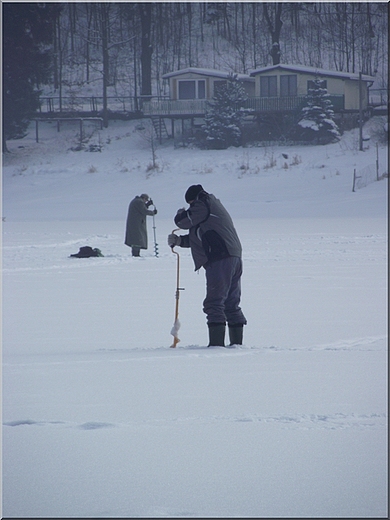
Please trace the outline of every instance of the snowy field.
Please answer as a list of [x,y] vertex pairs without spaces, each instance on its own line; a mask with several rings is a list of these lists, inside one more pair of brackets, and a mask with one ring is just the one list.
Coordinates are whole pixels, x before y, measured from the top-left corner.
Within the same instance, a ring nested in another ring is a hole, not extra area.
[[[59,134],[54,124],[41,124],[39,144],[35,142],[35,128],[22,140],[8,142],[11,153],[3,157],[3,338],[3,504],[3,517],[327,517],[370,518],[387,517],[387,295],[387,177],[352,193],[353,170],[376,164],[375,134],[384,121],[377,118],[365,126],[365,152],[359,152],[358,131],[347,132],[339,143],[315,147],[274,146],[205,151],[164,144],[157,148],[158,171],[148,169],[152,153],[136,122],[113,122],[103,131],[87,127],[91,144],[102,146],[102,152],[75,151],[78,127],[63,125]],[[205,294],[204,272],[196,273],[188,250],[180,249],[180,344],[171,350],[175,306],[176,260],[166,242],[177,209],[184,206],[184,192],[194,182],[218,196],[232,215],[243,246],[242,308],[248,320],[242,348],[207,348],[207,330],[201,304]],[[123,243],[128,203],[143,191],[151,195],[159,212],[154,220],[148,219],[149,248],[137,259]],[[68,258],[85,245],[101,248],[104,258]],[[380,174],[388,171],[387,147],[379,145]],[[155,257],[154,230],[160,255]]]

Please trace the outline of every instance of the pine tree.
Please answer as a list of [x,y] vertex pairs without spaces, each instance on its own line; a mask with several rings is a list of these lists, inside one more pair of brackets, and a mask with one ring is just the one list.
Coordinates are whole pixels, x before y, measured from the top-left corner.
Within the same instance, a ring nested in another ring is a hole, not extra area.
[[60,7],[52,4],[16,3],[4,3],[3,8],[3,128],[3,151],[7,151],[6,144],[7,139],[22,137],[29,123],[30,114],[39,108],[39,96],[38,85],[47,79],[50,72],[50,44],[52,40],[53,17]]
[[313,82],[312,88],[308,89],[307,104],[302,110],[302,116],[298,124],[302,131],[300,135],[305,140],[312,141],[318,144],[326,144],[340,140],[339,130],[334,120],[334,115],[333,106],[326,88],[323,87],[323,81],[317,78]]
[[231,146],[238,146],[241,144],[242,126],[242,120],[245,114],[244,106],[247,96],[241,82],[237,79],[237,75],[230,75],[225,84],[218,87],[214,95],[213,100],[207,103],[204,128],[206,135],[207,148],[216,149],[225,149]]

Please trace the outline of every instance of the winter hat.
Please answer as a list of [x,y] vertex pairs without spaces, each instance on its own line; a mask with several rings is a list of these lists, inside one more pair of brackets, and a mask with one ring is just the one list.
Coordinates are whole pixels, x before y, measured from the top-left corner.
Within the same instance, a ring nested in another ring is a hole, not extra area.
[[187,203],[188,203],[196,199],[196,198],[201,191],[204,191],[203,186],[199,184],[197,185],[193,185],[189,187],[185,194],[185,199]]
[[149,200],[150,196],[144,193],[140,195],[140,199],[141,198],[145,200]]

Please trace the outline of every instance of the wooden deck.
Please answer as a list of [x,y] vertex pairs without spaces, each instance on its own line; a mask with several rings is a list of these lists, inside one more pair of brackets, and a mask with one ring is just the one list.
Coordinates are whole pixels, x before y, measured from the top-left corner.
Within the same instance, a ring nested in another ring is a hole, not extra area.
[[158,100],[144,101],[142,109],[144,116],[162,116],[166,117],[171,116],[182,116],[201,117],[205,115],[207,104],[207,100],[199,99],[195,99],[191,100]]
[[[203,117],[206,111],[207,105],[207,100],[193,99],[195,100],[158,100],[144,101],[142,109],[144,116],[175,117]],[[262,97],[248,98],[243,108],[254,114],[284,112],[288,112],[300,110],[306,103],[306,96],[293,96],[289,97]],[[330,96],[335,110],[344,109],[344,96]]]
[[[204,99],[176,100],[171,100],[167,98],[154,98],[148,99],[140,97],[136,99],[129,97],[108,97],[108,108],[110,112],[150,117],[154,116],[170,118],[181,118],[204,117],[208,100]],[[77,117],[80,113],[85,115],[101,115],[103,104],[102,98],[96,97],[61,98],[55,97],[40,97],[41,104],[39,112],[40,117],[48,117],[57,114],[68,113]],[[299,111],[306,103],[306,95],[285,97],[258,97],[248,98],[244,107],[249,113],[254,115],[258,114]],[[344,96],[330,96],[335,111],[344,110]]]

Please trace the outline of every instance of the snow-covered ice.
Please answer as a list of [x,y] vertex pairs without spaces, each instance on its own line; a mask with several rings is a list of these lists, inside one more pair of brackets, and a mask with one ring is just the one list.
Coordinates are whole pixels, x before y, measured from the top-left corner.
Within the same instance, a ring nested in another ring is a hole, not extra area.
[[[40,124],[40,142],[36,144],[34,127],[23,140],[8,142],[11,153],[3,158],[3,309],[3,465],[3,517],[386,517],[387,513],[387,178],[352,193],[353,172],[376,162],[375,131],[364,152],[358,150],[358,129],[344,134],[340,143],[313,147],[272,146],[210,151],[174,147],[171,141],[156,148],[159,171],[150,170],[151,150],[137,129],[139,122],[111,122],[108,130],[95,130],[89,141],[102,144],[102,152],[76,152],[78,127],[63,125],[59,134],[54,124]],[[195,273],[189,250],[180,249],[180,343],[172,350],[171,328],[175,318],[176,259],[166,242],[177,209],[185,205],[184,192],[194,182],[218,196],[231,213],[243,245],[242,308],[249,322],[244,331],[244,345],[236,348],[207,348],[207,331],[202,308],[205,286],[204,272]],[[159,257],[154,256],[152,219],[148,219],[149,249],[136,259],[123,243],[128,203],[135,195],[147,192],[159,210],[155,220]],[[102,249],[103,258],[68,258],[85,244]],[[380,173],[387,171],[387,146],[379,144]],[[384,121],[373,120],[363,129],[367,135]]]

